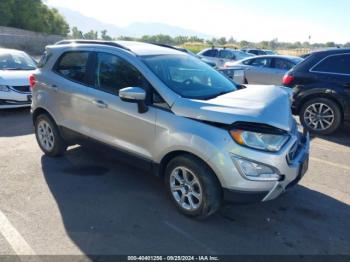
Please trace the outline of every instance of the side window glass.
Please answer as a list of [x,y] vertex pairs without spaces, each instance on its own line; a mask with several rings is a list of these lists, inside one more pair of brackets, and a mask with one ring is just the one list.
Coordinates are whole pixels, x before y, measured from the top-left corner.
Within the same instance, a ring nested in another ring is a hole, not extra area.
[[89,56],[89,52],[70,52],[63,54],[63,55],[60,59],[55,69],[56,72],[64,77],[77,82],[81,83],[85,83],[87,67],[88,58]]
[[216,49],[211,49],[209,50],[204,52],[203,55],[204,56],[213,57],[217,57],[218,55],[218,50]]
[[269,59],[265,58],[259,58],[261,59],[256,59],[250,64],[251,66],[260,67],[269,67]]
[[350,54],[345,54],[347,55],[339,55],[331,56],[322,61],[322,62],[313,68],[312,71],[326,72],[333,73],[346,74],[350,74]]
[[219,57],[225,59],[233,59],[234,55],[233,52],[232,52],[228,50],[221,50],[219,54]]
[[136,68],[124,60],[114,55],[106,53],[98,53],[95,74],[95,87],[104,91],[110,93],[117,95],[119,90],[126,87],[140,87],[146,89],[149,87],[148,81],[146,80]]
[[277,69],[284,70],[289,70],[295,65],[289,61],[282,59],[275,59],[275,66],[273,66]]

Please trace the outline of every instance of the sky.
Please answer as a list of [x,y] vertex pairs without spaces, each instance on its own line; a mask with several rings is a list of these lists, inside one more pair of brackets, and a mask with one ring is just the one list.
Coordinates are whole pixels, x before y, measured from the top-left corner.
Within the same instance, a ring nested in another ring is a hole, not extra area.
[[94,0],[44,0],[48,5],[65,7],[101,21],[119,26],[124,26],[136,22],[158,22],[193,30],[218,37],[232,37],[238,40],[259,41],[276,39],[283,41],[293,42],[298,41],[305,42],[311,37],[311,43],[333,41],[337,43],[350,42],[350,0],[344,0],[214,0]]

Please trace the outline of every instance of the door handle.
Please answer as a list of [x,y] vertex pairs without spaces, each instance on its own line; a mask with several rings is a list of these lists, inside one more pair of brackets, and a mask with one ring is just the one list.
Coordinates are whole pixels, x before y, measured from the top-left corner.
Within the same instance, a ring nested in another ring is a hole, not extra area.
[[98,107],[101,108],[107,108],[108,106],[104,101],[98,100],[93,100],[92,103]]

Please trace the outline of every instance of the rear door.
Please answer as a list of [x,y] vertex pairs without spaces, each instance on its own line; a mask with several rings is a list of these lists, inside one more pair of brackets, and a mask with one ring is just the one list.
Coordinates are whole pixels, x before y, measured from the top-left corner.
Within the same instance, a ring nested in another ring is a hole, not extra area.
[[[100,52],[94,53],[94,68],[93,72],[94,84],[92,90],[93,101],[86,110],[89,117],[89,127],[91,131],[91,136],[100,141],[125,150],[138,155],[144,158],[151,159],[151,154],[155,136],[155,130],[156,108],[152,107],[145,113],[140,114],[136,103],[132,103],[123,101],[119,98],[118,93],[120,89],[128,87],[139,87],[145,89],[149,96],[150,84],[136,68],[128,62],[115,54]],[[147,97],[147,101],[151,98]]]
[[285,74],[287,72],[295,66],[295,64],[287,59],[281,58],[273,58],[272,62],[272,66],[273,70],[271,76],[271,84],[277,85],[281,85],[283,77]]
[[92,52],[88,50],[82,51],[69,51],[62,54],[56,63],[53,69],[55,76],[51,78],[48,86],[51,91],[53,99],[52,101],[55,105],[55,113],[60,119],[59,124],[63,126],[83,134],[88,135],[89,131],[86,111],[89,107],[91,103],[90,89],[88,85],[89,80],[88,67]]
[[251,59],[250,62],[245,71],[246,78],[248,82],[248,84],[257,84],[268,85],[272,84],[272,78],[273,70],[271,67],[271,58],[267,57],[261,57],[259,58]]

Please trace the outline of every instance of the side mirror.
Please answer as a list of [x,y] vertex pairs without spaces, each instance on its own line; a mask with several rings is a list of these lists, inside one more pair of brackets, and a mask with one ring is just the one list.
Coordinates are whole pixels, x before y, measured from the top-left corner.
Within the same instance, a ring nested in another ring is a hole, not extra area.
[[122,101],[133,103],[137,103],[138,105],[138,112],[140,113],[144,113],[148,111],[148,108],[145,101],[146,99],[146,91],[143,89],[139,87],[128,87],[119,90],[119,96]]

